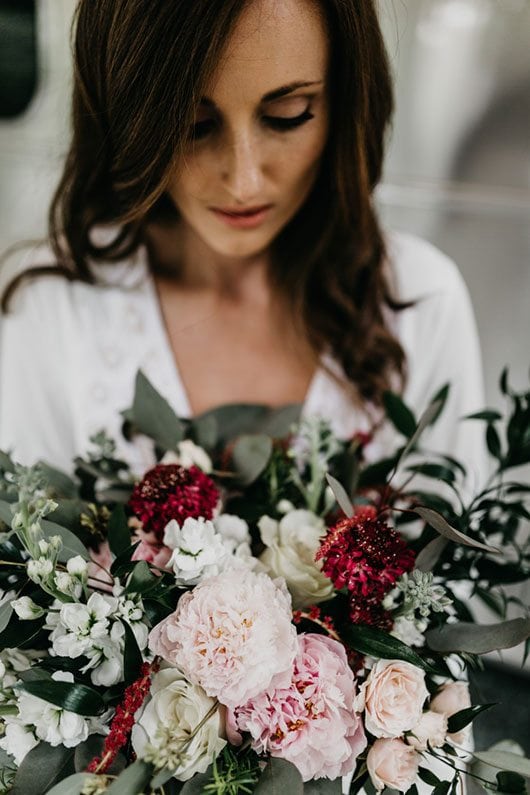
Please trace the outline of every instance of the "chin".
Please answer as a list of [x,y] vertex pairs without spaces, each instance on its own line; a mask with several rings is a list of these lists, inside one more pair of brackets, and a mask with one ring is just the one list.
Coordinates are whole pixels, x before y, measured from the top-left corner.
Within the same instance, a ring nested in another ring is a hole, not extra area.
[[213,238],[204,241],[217,254],[229,258],[247,259],[261,254],[273,243],[273,238],[269,235],[256,235],[239,233],[226,239]]

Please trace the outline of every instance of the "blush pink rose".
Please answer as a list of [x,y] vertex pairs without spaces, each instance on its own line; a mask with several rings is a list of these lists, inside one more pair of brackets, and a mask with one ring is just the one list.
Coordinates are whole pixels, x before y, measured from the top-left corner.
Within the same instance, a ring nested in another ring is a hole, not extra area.
[[[151,544],[146,541],[142,540],[136,548],[132,556],[132,560],[135,561],[143,560],[160,569],[165,569],[171,556],[172,550],[165,546]],[[159,573],[155,571],[154,573]]]
[[179,599],[176,611],[153,629],[149,638],[149,647],[153,653],[161,656],[172,665],[180,668],[191,682],[201,686],[209,696],[217,698],[224,705],[234,707],[246,701],[271,686],[281,686],[290,682],[293,661],[297,651],[297,634],[291,620],[292,610],[290,597],[283,581],[272,581],[267,574],[238,569],[237,574],[231,571],[206,579]]
[[425,684],[424,672],[419,668],[409,663],[398,660],[377,660],[361,690],[357,703],[357,709],[365,711],[365,727],[374,737],[385,738],[395,738],[412,729],[418,722],[422,714],[424,703],[429,694]]
[[378,792],[387,787],[405,792],[411,787],[415,780],[418,772],[420,757],[413,748],[406,744],[400,739],[377,739],[369,751],[366,760],[367,767],[372,783]]
[[270,688],[229,713],[229,729],[250,733],[254,750],[286,759],[298,768],[304,781],[326,777],[334,779],[352,772],[358,756],[365,748],[367,743],[361,719],[354,709],[356,685],[343,645],[323,635],[307,634],[298,637],[298,652],[294,662],[291,682],[286,688]]
[[[471,701],[468,686],[466,682],[458,681],[456,682],[450,682],[442,687],[431,703],[430,708],[434,712],[442,714],[447,718],[462,710],[471,707]],[[464,745],[469,744],[471,736],[471,726],[469,725],[459,732],[447,735],[447,738],[457,745]]]
[[88,565],[88,585],[94,589],[112,592],[113,578],[110,572],[111,565],[114,559],[107,540],[100,543],[97,551],[93,550],[90,551],[90,559]]
[[447,733],[447,719],[445,715],[430,710],[423,713],[419,721],[407,737],[408,744],[418,751],[423,751],[428,750],[428,746],[435,748],[440,747],[444,744]]

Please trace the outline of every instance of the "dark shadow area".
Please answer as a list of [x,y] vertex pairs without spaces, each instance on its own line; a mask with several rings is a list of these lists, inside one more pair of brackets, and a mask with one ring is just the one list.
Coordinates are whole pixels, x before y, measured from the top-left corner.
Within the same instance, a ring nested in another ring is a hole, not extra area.
[[476,749],[483,750],[504,739],[514,740],[525,750],[526,754],[530,754],[530,675],[516,669],[498,665],[488,662],[484,671],[472,671],[470,675],[472,702],[477,703],[497,703],[495,707],[478,716],[473,723]]
[[30,103],[35,92],[37,81],[36,15],[35,0],[0,0],[0,119],[14,118],[24,112]]

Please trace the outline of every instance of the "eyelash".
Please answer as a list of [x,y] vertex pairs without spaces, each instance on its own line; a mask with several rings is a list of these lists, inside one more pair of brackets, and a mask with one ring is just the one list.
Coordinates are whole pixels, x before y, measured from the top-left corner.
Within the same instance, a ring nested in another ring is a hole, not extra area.
[[[267,126],[276,131],[283,132],[292,130],[304,124],[315,117],[308,108],[296,117],[282,117],[262,116],[262,120]],[[208,136],[214,129],[217,125],[216,120],[210,119],[195,124],[191,130],[190,138],[194,140],[200,140]]]

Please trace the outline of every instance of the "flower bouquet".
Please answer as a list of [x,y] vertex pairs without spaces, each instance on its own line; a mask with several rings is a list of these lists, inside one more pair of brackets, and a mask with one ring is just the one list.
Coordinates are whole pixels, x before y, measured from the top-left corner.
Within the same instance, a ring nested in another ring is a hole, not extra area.
[[[530,488],[509,476],[515,468],[530,461],[530,392],[516,394],[501,377],[508,412],[483,411],[468,420],[485,424],[487,445],[496,467],[485,487],[473,498],[463,499],[464,467],[454,459],[422,452],[422,433],[441,413],[449,388],[440,391],[419,421],[396,394],[386,394],[386,417],[402,435],[403,443],[390,458],[366,464],[367,435],[338,440],[323,419],[300,419],[297,407],[226,406],[191,420],[180,420],[140,371],[133,406],[122,414],[124,437],[150,445],[152,465],[139,474],[117,455],[116,443],[103,432],[92,438],[93,450],[75,461],[73,476],[42,464],[27,469],[0,452],[0,717],[0,792],[16,795],[134,795],[138,793],[339,793],[393,789],[417,795],[419,790],[452,795],[466,770],[490,790],[523,793],[530,762],[518,753],[473,751],[469,726],[489,704],[471,704],[465,673],[484,653],[526,642],[530,636],[529,609],[519,602],[520,617],[506,621],[506,586],[529,576],[530,547],[521,537]],[[482,626],[473,620],[468,597],[482,600],[499,615],[499,623]]]

